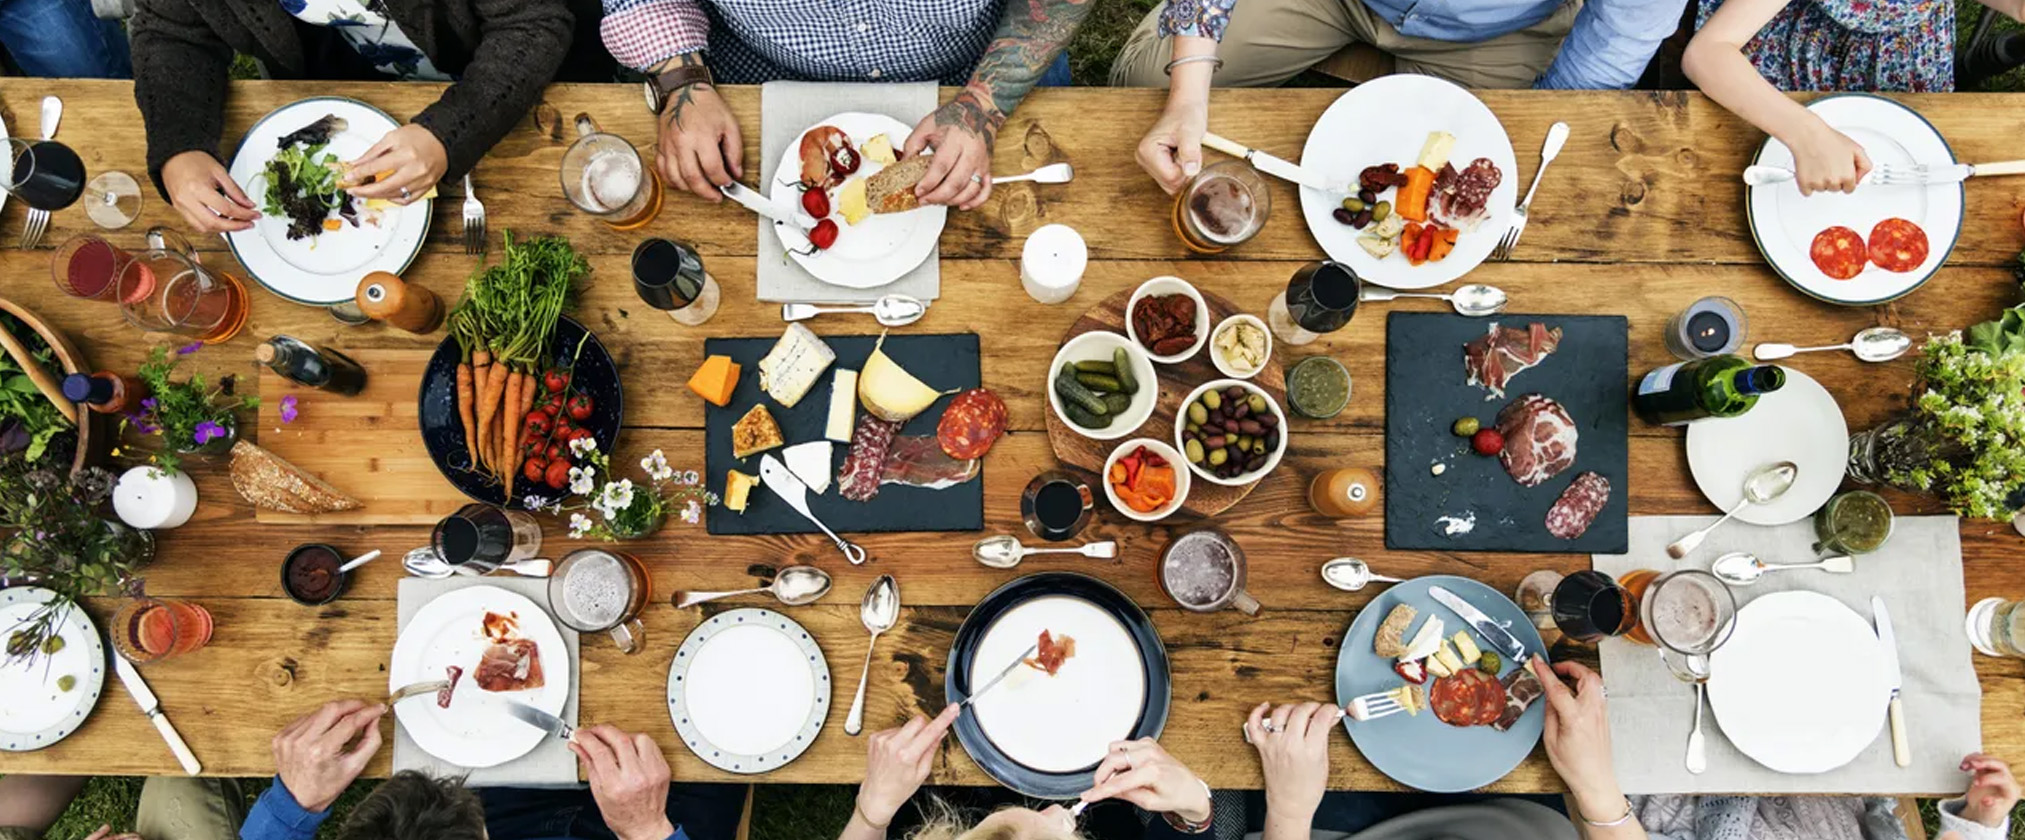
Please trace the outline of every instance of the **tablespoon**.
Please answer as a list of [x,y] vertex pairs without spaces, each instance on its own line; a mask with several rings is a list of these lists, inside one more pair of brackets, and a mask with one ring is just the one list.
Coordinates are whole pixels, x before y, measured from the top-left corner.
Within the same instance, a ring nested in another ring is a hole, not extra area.
[[1047,184],[1067,183],[1073,179],[1073,168],[1070,163],[1062,162],[1043,166],[1031,172],[1020,175],[1001,177],[994,176],[992,181],[994,185],[1025,181]]
[[1487,316],[1503,312],[1508,304],[1508,295],[1499,288],[1483,284],[1470,284],[1459,287],[1452,293],[1413,293],[1379,288],[1367,284],[1359,297],[1360,302],[1382,302],[1402,298],[1428,298],[1448,301],[1457,313],[1471,317]]
[[868,590],[861,605],[861,621],[871,635],[859,684],[845,724],[845,733],[854,737],[862,732],[866,688],[874,648],[878,637],[897,623],[900,609],[900,599],[896,580],[890,575],[881,575]]
[[1026,556],[1034,554],[1063,553],[1078,554],[1095,559],[1114,559],[1117,555],[1117,545],[1115,541],[1098,541],[1075,547],[1055,548],[1036,548],[1024,546],[1015,536],[1001,535],[980,540],[973,548],[973,557],[982,564],[994,568],[1011,568],[1017,566]]
[[1703,707],[1705,700],[1706,683],[1710,675],[1708,657],[1700,655],[1687,655],[1685,665],[1696,687],[1694,723],[1688,739],[1685,763],[1689,772],[1693,774],[1703,773],[1707,766],[1705,737],[1703,730]]
[[1854,558],[1847,555],[1829,557],[1813,563],[1795,564],[1782,564],[1768,563],[1749,553],[1736,552],[1720,556],[1711,567],[1711,572],[1718,578],[1726,583],[1737,586],[1748,586],[1754,584],[1765,574],[1772,571],[1818,569],[1827,572],[1841,574],[1854,572]]
[[1355,558],[1344,557],[1330,560],[1321,567],[1321,574],[1325,582],[1336,589],[1353,592],[1360,590],[1371,582],[1400,583],[1402,579],[1372,574],[1364,562]]
[[845,313],[871,313],[882,326],[899,327],[910,325],[920,320],[930,304],[910,296],[897,294],[890,294],[881,297],[870,306],[848,306],[824,307],[809,303],[787,303],[782,305],[782,319],[787,322],[806,320],[820,314]]
[[1797,465],[1789,460],[1759,467],[1746,478],[1743,498],[1715,522],[1682,537],[1667,547],[1667,552],[1673,559],[1682,559],[1697,548],[1708,535],[1748,505],[1755,504],[1762,505],[1782,495],[1791,487],[1797,474]]
[[726,597],[767,592],[784,605],[795,606],[810,604],[822,598],[830,591],[832,580],[828,573],[814,566],[800,565],[782,569],[767,586],[735,591],[707,592],[676,592],[672,600],[673,606],[679,609]]
[[1883,362],[1896,359],[1908,352],[1913,340],[1902,331],[1889,327],[1871,327],[1858,332],[1850,342],[1837,345],[1809,347],[1799,347],[1785,343],[1762,343],[1755,346],[1753,352],[1757,360],[1768,361],[1787,358],[1798,353],[1822,351],[1851,350],[1859,360],[1867,362]]

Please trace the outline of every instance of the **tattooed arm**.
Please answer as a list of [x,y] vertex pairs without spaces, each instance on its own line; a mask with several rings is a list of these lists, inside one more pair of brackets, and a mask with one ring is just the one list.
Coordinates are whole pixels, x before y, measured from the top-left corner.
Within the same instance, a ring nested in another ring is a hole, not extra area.
[[[658,117],[656,164],[666,183],[715,203],[723,198],[717,187],[742,178],[743,141],[737,121],[711,83],[695,82],[668,93]],[[653,75],[679,67],[703,64],[701,52],[688,52],[658,62],[646,71]]]
[[907,155],[928,147],[936,150],[935,160],[915,192],[924,202],[950,205],[969,210],[983,203],[990,193],[990,167],[996,132],[1061,52],[1088,13],[1095,0],[1010,0],[994,37],[967,84],[953,100],[920,122],[906,144]]

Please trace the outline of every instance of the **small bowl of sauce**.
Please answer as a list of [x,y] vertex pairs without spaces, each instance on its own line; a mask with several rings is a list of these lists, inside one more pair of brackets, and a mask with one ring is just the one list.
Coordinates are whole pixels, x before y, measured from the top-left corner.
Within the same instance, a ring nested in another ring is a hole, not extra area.
[[325,544],[304,544],[293,550],[288,556],[281,569],[281,579],[285,591],[291,599],[306,606],[318,606],[330,603],[342,595],[348,575],[339,570],[345,559],[336,547]]

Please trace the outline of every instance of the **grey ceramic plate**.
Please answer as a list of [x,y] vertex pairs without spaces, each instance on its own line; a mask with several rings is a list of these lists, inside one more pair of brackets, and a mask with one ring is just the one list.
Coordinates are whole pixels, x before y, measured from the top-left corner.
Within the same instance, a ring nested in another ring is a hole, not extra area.
[[[1505,776],[1530,754],[1542,736],[1545,699],[1536,701],[1512,729],[1501,733],[1488,726],[1454,727],[1437,720],[1430,710],[1411,717],[1403,712],[1364,723],[1345,718],[1343,722],[1358,751],[1391,779],[1420,790],[1443,793],[1461,792],[1483,787]],[[1336,676],[1337,702],[1346,705],[1353,697],[1392,689],[1403,682],[1393,669],[1393,662],[1374,654],[1373,643],[1377,627],[1395,604],[1404,603],[1418,611],[1411,632],[1431,615],[1443,620],[1445,637],[1468,627],[1462,618],[1427,596],[1428,587],[1440,584],[1508,628],[1533,654],[1544,654],[1545,646],[1525,615],[1510,599],[1478,581],[1452,576],[1426,576],[1393,586],[1375,599],[1355,617],[1340,647]],[[1519,666],[1507,661],[1500,676]],[[1479,634],[1472,632],[1483,648],[1490,649]]]

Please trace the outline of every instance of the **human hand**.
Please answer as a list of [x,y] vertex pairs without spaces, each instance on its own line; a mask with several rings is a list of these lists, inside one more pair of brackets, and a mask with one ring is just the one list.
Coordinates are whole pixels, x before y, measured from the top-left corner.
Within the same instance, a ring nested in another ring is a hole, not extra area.
[[961,712],[960,704],[948,704],[933,721],[917,715],[902,726],[873,733],[867,740],[868,765],[855,804],[858,815],[874,828],[884,830],[900,807],[915,794],[926,779],[940,743]]
[[218,233],[247,230],[259,216],[254,204],[233,180],[223,165],[208,152],[192,150],[176,154],[164,164],[161,171],[162,183],[171,202],[190,226],[202,233]]
[[718,187],[743,178],[742,161],[743,141],[737,121],[712,84],[699,82],[682,87],[668,96],[659,118],[656,164],[666,183],[711,202],[720,202],[723,197]]
[[1152,813],[1171,813],[1192,824],[1209,819],[1211,808],[1209,789],[1192,771],[1171,756],[1152,738],[1142,738],[1137,740],[1116,742],[1110,745],[1106,756],[1095,770],[1092,788],[1080,796],[1081,801],[1091,803],[1113,798],[1124,800]]
[[[1543,740],[1552,766],[1563,778],[1584,814],[1590,819],[1609,820],[1621,815],[1625,800],[1615,778],[1608,716],[1601,675],[1576,662],[1561,662],[1549,666],[1543,657],[1533,656],[1527,664],[1543,684],[1546,702]],[[1568,677],[1577,684],[1572,691],[1556,674]]]
[[656,741],[644,734],[630,734],[609,725],[601,724],[578,730],[568,746],[584,767],[594,799],[607,826],[621,840],[664,840],[676,831],[665,813],[672,773]]
[[1960,764],[1961,770],[1972,774],[1971,784],[1964,795],[1963,817],[1992,828],[2000,827],[2020,798],[2021,788],[2006,763],[1987,754],[1975,753],[1966,757]]
[[1861,178],[1873,168],[1870,160],[1860,144],[1810,114],[1811,119],[1795,136],[1779,138],[1791,149],[1795,159],[1795,181],[1802,195],[1811,195],[1814,191],[1833,190],[1846,193],[1853,192]]
[[923,203],[949,205],[961,210],[970,210],[982,204],[992,192],[990,167],[995,146],[995,133],[1005,118],[967,89],[950,102],[924,118],[915,126],[904,147],[903,158],[933,149],[929,167],[914,192]]
[[139,834],[129,832],[125,832],[118,834],[112,834],[109,825],[102,825],[85,839],[87,840],[142,840]]
[[1175,97],[1170,99],[1160,116],[1139,143],[1136,156],[1141,167],[1170,195],[1178,191],[1201,170],[1201,140],[1206,131],[1208,104],[1206,98],[1189,98]]
[[[364,199],[385,199],[399,205],[405,205],[420,198],[434,188],[447,169],[447,153],[441,141],[428,128],[410,122],[384,135],[357,159],[344,164],[346,174],[342,182],[353,196]],[[364,183],[369,177],[374,179],[370,184]]]
[[376,725],[388,709],[382,704],[349,699],[330,702],[290,724],[273,738],[272,747],[278,774],[285,789],[303,809],[323,813],[358,776],[383,742]]
[[1343,715],[1341,708],[1330,704],[1307,702],[1298,705],[1288,704],[1276,707],[1263,703],[1253,710],[1244,728],[1246,738],[1258,751],[1264,773],[1269,816],[1309,822],[1320,804],[1325,790],[1329,767],[1328,736]]

